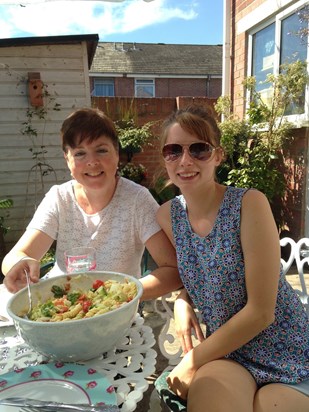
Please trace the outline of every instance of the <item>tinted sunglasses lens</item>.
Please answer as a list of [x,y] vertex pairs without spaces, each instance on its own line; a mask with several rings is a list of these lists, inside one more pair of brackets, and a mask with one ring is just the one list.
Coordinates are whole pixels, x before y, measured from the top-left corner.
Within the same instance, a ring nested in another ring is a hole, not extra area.
[[178,144],[168,144],[163,147],[162,154],[165,161],[174,161],[178,159],[182,154],[182,146]]
[[194,158],[198,160],[209,160],[212,154],[213,148],[209,143],[194,143],[190,145],[189,149],[190,155]]
[[[201,143],[192,143],[189,148],[190,155],[194,158],[198,160],[206,160],[210,159],[213,151],[213,147],[208,143],[199,142]],[[179,160],[183,153],[183,149],[182,145],[178,144],[168,144],[163,147],[162,154],[166,162]]]

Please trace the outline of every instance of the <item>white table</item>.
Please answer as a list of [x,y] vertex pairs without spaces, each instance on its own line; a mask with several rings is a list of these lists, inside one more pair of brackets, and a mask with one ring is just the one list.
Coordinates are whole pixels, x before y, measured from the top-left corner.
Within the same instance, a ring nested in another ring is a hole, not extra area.
[[[130,412],[135,410],[139,401],[143,398],[143,394],[148,388],[147,377],[153,374],[155,370],[157,352],[151,347],[156,343],[152,329],[144,324],[144,319],[137,314],[135,320],[126,337],[117,344],[115,349],[108,352],[97,358],[82,363],[91,367],[108,377],[115,389],[117,399],[117,403],[122,412]],[[19,337],[14,326],[2,326],[0,329],[0,375],[16,369],[38,364],[44,361],[48,360],[34,351]],[[3,292],[1,284],[0,293],[0,298]]]

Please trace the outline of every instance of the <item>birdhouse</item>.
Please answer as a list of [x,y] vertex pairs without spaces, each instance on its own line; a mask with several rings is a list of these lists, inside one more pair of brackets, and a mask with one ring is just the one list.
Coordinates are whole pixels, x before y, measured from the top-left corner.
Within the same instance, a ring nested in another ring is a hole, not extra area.
[[43,83],[40,77],[40,73],[36,72],[28,72],[28,79],[29,99],[30,105],[36,107],[40,107],[44,105],[43,98]]

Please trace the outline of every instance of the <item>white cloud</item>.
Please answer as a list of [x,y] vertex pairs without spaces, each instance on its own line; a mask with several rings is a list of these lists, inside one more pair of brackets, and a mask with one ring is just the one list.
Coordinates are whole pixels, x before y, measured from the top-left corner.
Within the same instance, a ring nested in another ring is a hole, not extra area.
[[[151,1],[131,0],[115,3],[100,1],[45,1],[38,0],[19,0],[19,4],[7,4],[17,0],[1,0],[0,5],[0,38],[20,37],[85,34],[98,33],[101,41],[107,35],[119,33],[126,33],[149,26],[166,22],[172,19],[190,20],[197,16],[193,2],[184,2],[190,5],[180,5],[176,2],[177,6],[173,6],[171,0],[157,0]],[[28,4],[31,1],[35,4]]]
[[119,25],[119,30],[122,32],[128,32],[147,26],[159,23],[163,23],[175,18],[186,20],[189,20],[197,16],[193,9],[189,10],[185,9],[183,10],[179,7],[166,7],[167,1],[159,0],[152,2],[154,3],[141,5],[138,1],[130,3],[125,9],[122,18],[118,21]]

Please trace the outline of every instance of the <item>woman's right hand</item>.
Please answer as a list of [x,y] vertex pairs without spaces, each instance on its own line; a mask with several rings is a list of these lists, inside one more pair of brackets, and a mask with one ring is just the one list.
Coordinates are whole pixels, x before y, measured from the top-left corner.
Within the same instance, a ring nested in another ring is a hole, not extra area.
[[4,284],[10,293],[15,293],[27,285],[26,279],[25,270],[29,272],[31,283],[37,283],[40,278],[40,262],[37,260],[29,257],[25,257],[14,265],[7,273],[4,279]]
[[174,306],[175,329],[177,336],[180,341],[184,354],[188,353],[192,348],[193,350],[192,330],[197,339],[201,342],[205,339],[203,333],[189,297],[185,289],[183,289],[179,294],[175,301]]

